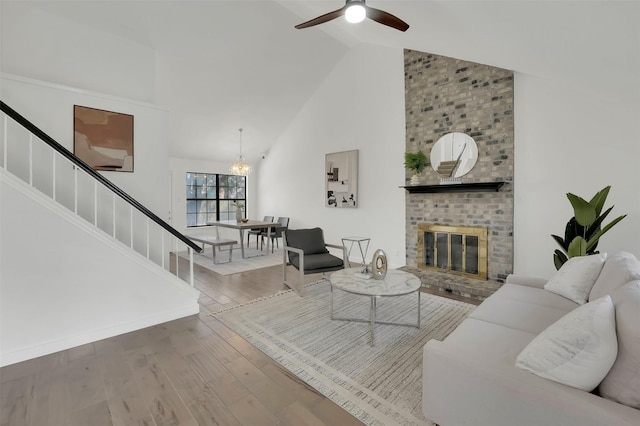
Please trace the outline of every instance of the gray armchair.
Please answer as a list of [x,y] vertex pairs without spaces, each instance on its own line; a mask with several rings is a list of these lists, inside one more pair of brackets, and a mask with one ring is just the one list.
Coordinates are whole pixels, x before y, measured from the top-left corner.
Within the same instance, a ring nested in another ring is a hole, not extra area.
[[[321,228],[313,228],[311,229],[301,229],[297,230],[287,229],[282,233],[283,243],[283,278],[284,284],[294,290],[301,296],[304,294],[304,275],[319,273],[323,273],[323,279],[326,279],[324,273],[343,269],[346,263],[346,249],[343,245],[326,244],[324,240],[323,232]],[[290,264],[299,271],[298,285],[287,280],[287,266]],[[329,253],[328,248],[333,248],[342,250],[342,259]]]

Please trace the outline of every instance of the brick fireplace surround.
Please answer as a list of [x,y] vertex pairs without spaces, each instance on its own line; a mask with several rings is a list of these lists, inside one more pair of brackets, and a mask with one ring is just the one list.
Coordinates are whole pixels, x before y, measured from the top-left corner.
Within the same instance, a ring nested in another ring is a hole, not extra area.
[[[473,137],[478,147],[478,162],[468,175],[463,176],[463,182],[506,181],[505,185],[497,192],[450,192],[406,194],[406,268],[421,276],[424,286],[438,288],[462,295],[483,299],[498,288],[513,268],[513,176],[514,134],[513,111],[513,72],[504,69],[422,52],[404,50],[405,68],[406,152],[423,151],[428,157],[435,142],[442,136],[450,132],[463,132]],[[488,280],[484,281],[417,269],[418,224],[486,227],[488,231]],[[440,177],[429,167],[422,178],[424,185],[439,185]],[[405,186],[412,175],[407,171]]]

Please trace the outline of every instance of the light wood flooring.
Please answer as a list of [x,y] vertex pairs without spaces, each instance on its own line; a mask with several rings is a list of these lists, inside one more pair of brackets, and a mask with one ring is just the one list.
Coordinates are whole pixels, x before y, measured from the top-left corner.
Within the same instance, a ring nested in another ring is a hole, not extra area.
[[[223,276],[194,265],[195,284],[202,294],[200,298],[200,314],[8,366],[0,369],[0,425],[74,426],[131,425],[151,426],[170,425],[285,425],[346,426],[363,424],[348,413],[304,383],[208,314],[283,290],[281,265],[228,276]],[[315,280],[318,276],[306,276],[308,282]],[[455,298],[472,303],[478,303],[462,298]]]

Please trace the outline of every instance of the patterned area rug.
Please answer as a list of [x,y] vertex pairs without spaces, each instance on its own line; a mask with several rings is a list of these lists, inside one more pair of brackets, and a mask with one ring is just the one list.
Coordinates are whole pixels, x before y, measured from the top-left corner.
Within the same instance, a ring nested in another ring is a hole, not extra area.
[[[216,262],[226,262],[224,263],[213,264],[212,250],[210,245],[206,245],[205,251],[198,253],[194,253],[194,263],[211,270],[222,275],[228,275],[283,264],[283,254],[281,249],[275,249],[273,254],[264,255],[266,251],[261,251],[254,248],[245,248],[246,259],[242,259],[240,248],[235,245],[232,254],[232,261],[228,263],[229,255],[228,249],[224,248],[220,251],[216,250]],[[178,253],[181,258],[188,259],[187,251]]]
[[[331,299],[330,283],[326,282],[306,287],[307,294],[303,299],[291,290],[212,315],[303,380],[366,424],[379,426],[402,425],[432,425],[423,415],[421,408],[422,382],[422,348],[429,339],[442,340],[474,309],[473,305],[423,293],[421,297],[421,328],[377,324],[375,328],[375,347],[370,346],[368,323],[334,320],[330,319]],[[415,323],[417,316],[417,294],[379,299],[377,319],[381,321]],[[370,298],[336,291],[334,295],[335,317],[369,318]]]

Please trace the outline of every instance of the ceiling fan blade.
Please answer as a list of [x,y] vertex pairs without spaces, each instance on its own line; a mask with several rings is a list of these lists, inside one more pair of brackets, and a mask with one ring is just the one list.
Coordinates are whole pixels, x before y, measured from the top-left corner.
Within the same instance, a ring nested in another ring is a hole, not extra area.
[[344,15],[346,8],[346,4],[343,8],[333,11],[303,23],[299,24],[294,27],[297,29],[301,29],[310,27],[330,21]]
[[395,16],[387,12],[366,6],[367,13],[367,17],[377,22],[404,32],[409,28],[409,24],[408,24]]

